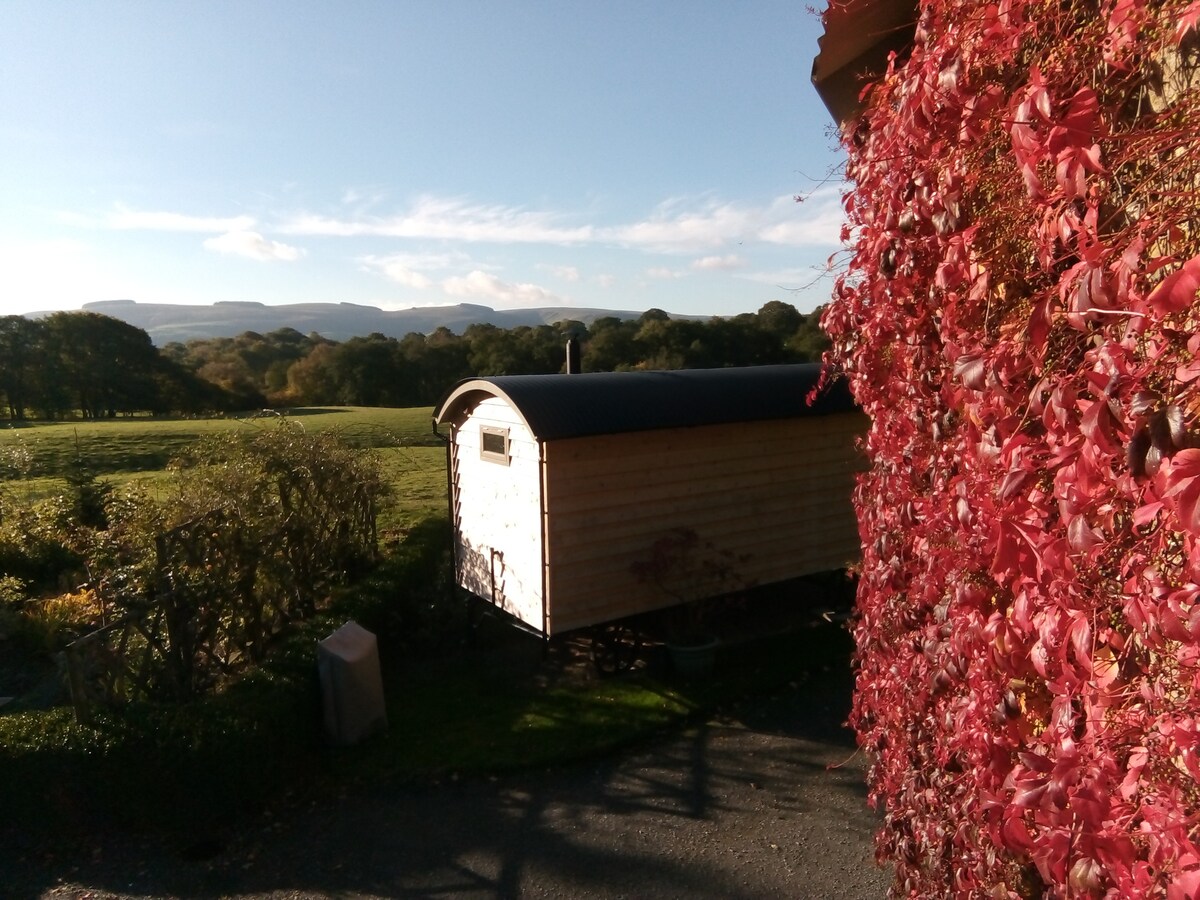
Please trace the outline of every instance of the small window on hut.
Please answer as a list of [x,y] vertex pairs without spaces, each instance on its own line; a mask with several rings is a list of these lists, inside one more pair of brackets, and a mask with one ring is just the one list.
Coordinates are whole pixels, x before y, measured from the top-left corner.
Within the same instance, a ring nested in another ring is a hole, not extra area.
[[509,433],[508,429],[485,426],[481,426],[480,432],[481,438],[481,459],[508,465],[510,460]]

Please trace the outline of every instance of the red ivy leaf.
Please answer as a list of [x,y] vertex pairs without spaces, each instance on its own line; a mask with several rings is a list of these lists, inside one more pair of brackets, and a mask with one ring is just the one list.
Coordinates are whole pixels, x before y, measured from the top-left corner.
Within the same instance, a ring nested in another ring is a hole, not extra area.
[[1196,300],[1200,285],[1200,255],[1189,260],[1155,287],[1147,299],[1147,303],[1156,314],[1163,316],[1185,309]]
[[1016,496],[1032,477],[1033,473],[1022,469],[1016,469],[1009,472],[1001,482],[997,494],[997,498],[1003,501],[1009,500]]
[[1167,888],[1167,900],[1195,900],[1200,894],[1200,869],[1192,869],[1176,874]]
[[1029,831],[1022,818],[1018,815],[1012,815],[1006,819],[1002,828],[1003,838],[1008,845],[1019,851],[1027,851],[1032,849],[1035,845]]
[[1182,42],[1189,31],[1196,30],[1200,22],[1200,0],[1194,0],[1180,14],[1175,33],[1175,39],[1177,43]]
[[1018,809],[1024,809],[1035,808],[1040,805],[1049,787],[1048,781],[1039,779],[1023,779],[1017,783],[1013,797],[1012,805]]
[[1099,105],[1095,91],[1088,86],[1076,92],[1069,102],[1067,111],[1061,124],[1051,129],[1048,139],[1048,147],[1051,153],[1058,155],[1069,148],[1073,151],[1094,147],[1094,135]]
[[986,386],[986,368],[983,358],[979,356],[969,356],[965,355],[958,358],[954,366],[954,375],[962,381],[963,385],[973,390],[983,391]]
[[1161,510],[1165,505],[1161,502],[1155,502],[1142,506],[1135,510],[1132,520],[1135,527],[1142,528],[1155,520]]
[[1087,552],[1101,542],[1101,538],[1082,515],[1077,515],[1072,518],[1068,526],[1068,543],[1075,552]]
[[1194,534],[1200,534],[1200,449],[1187,449],[1178,453],[1172,458],[1170,469],[1166,476],[1163,498],[1169,502],[1176,513],[1183,527]]
[[1081,614],[1074,617],[1068,631],[1068,635],[1077,660],[1086,673],[1092,674],[1092,631],[1090,623],[1086,615]]
[[1090,442],[1106,453],[1115,453],[1118,447],[1115,437],[1115,420],[1108,402],[1102,400],[1093,402],[1084,413],[1081,419],[1081,431]]
[[1142,390],[1135,393],[1131,399],[1130,406],[1130,410],[1132,414],[1137,416],[1144,415],[1152,411],[1162,399],[1161,395],[1154,391],[1146,390]]
[[1175,371],[1175,377],[1178,382],[1186,384],[1193,381],[1200,376],[1200,357],[1186,364],[1177,367]]

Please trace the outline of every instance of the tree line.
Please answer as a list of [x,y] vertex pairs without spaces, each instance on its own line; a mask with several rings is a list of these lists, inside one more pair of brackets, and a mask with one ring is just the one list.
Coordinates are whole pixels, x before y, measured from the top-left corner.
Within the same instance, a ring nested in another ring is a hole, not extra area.
[[33,416],[50,419],[78,416],[89,419],[113,417],[120,413],[149,412],[154,414],[189,413],[237,408],[236,399],[159,352],[145,331],[114,318],[91,312],[58,312],[37,321],[18,316],[0,316],[0,409],[14,422]]
[[37,321],[13,315],[0,318],[0,407],[13,422],[31,418],[100,418],[133,413],[192,414],[274,407],[341,405],[404,407],[434,405],[457,380],[474,375],[549,374],[565,370],[564,342],[573,337],[580,343],[583,371],[698,368],[815,361],[829,344],[818,324],[819,311],[807,315],[780,301],[770,301],[756,313],[706,320],[675,319],[655,308],[635,319],[599,318],[589,325],[571,319],[548,325],[505,329],[486,324],[471,325],[460,335],[442,327],[427,335],[415,332],[398,339],[376,333],[339,342],[289,329],[170,343],[157,349],[144,330],[95,312],[58,312]]

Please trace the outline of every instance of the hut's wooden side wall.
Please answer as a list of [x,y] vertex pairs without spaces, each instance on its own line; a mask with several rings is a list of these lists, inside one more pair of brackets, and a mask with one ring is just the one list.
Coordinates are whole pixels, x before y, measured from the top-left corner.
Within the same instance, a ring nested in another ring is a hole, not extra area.
[[[487,599],[538,630],[542,630],[542,521],[540,499],[541,470],[538,444],[515,411],[502,398],[484,399],[452,433],[451,485],[455,531],[456,570],[459,585],[478,596]],[[508,466],[481,457],[481,430],[483,426],[508,429],[510,458]]]
[[634,577],[631,564],[649,557],[653,542],[679,528],[690,529],[715,550],[746,558],[737,567],[745,581],[764,584],[843,567],[859,557],[859,540],[851,499],[855,473],[862,465],[853,440],[865,430],[866,418],[857,412],[826,416],[611,435],[548,442],[546,448],[547,551],[550,559],[548,606],[551,632],[563,631],[673,604],[677,601]]

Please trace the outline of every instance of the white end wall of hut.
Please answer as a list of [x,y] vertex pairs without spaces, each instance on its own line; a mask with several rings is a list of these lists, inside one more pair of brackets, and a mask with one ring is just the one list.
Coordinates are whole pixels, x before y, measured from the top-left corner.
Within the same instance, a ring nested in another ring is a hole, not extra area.
[[551,631],[563,631],[671,605],[678,602],[652,585],[641,583],[630,568],[636,561],[648,559],[654,542],[677,529],[690,529],[716,553],[745,557],[737,573],[744,582],[766,584],[843,567],[859,558],[859,536],[851,498],[856,474],[863,466],[854,441],[865,430],[866,416],[855,413],[576,438],[546,443],[547,550],[549,562],[548,613]]
[[[543,586],[542,528],[539,445],[517,413],[506,401],[492,396],[479,403],[461,425],[452,431],[452,468],[456,566],[459,585],[477,596],[490,600],[515,617],[540,630],[543,626],[542,590]],[[487,428],[507,434],[508,464],[484,456],[481,447],[482,436]]]

